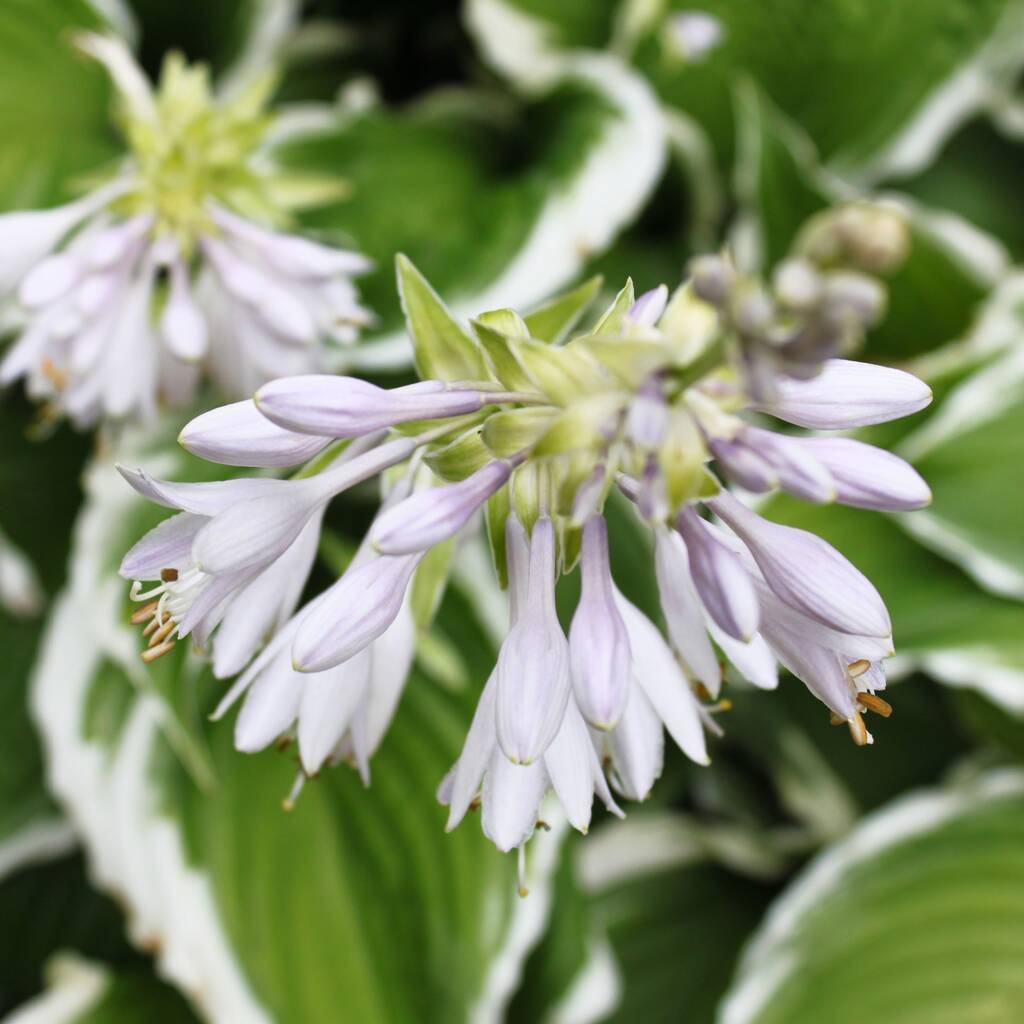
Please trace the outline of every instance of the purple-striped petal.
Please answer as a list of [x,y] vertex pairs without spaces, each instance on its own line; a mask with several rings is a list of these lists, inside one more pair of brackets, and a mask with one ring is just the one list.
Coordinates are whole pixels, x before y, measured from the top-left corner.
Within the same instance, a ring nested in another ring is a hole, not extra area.
[[770,522],[748,509],[726,490],[706,502],[743,540],[772,591],[790,607],[825,625],[843,632],[884,638],[891,634],[891,622],[883,601],[870,581],[843,556],[821,538],[807,531]]
[[850,506],[883,511],[906,511],[926,507],[931,501],[932,495],[927,484],[913,467],[893,453],[853,439],[845,438],[815,438],[794,439],[794,443],[802,445],[829,471],[836,486],[837,500]]
[[382,553],[395,555],[427,550],[452,536],[465,526],[480,507],[485,502],[506,483],[513,469],[513,461],[496,459],[461,481],[417,492],[377,516],[370,533],[371,544]]
[[799,426],[814,429],[847,429],[875,424],[911,415],[928,405],[932,398],[931,390],[924,382],[911,374],[893,368],[850,360],[833,359],[826,361],[819,375],[808,380],[779,378],[773,400],[752,407]]
[[625,624],[616,605],[608,555],[607,526],[603,517],[593,516],[586,524],[583,531],[581,563],[582,586],[580,599],[572,620],[569,635],[572,681],[577,705],[588,722],[597,728],[607,730],[617,723],[628,699],[632,656]]
[[290,431],[276,425],[262,415],[250,399],[210,410],[191,420],[179,434],[179,443],[191,453],[209,461],[225,465],[266,468],[298,465],[313,457],[331,443],[331,439]]
[[434,419],[475,412],[485,404],[486,396],[471,390],[447,390],[439,382],[422,382],[433,387],[414,386],[387,390],[357,378],[325,375],[308,375],[284,378],[267,384],[257,392],[255,399],[260,412],[282,427],[300,432],[338,438],[354,437],[400,423],[423,419]]
[[534,526],[531,538],[529,600],[520,618],[508,633],[500,649],[497,664],[497,690],[496,721],[499,742],[506,756],[515,763],[531,764],[544,752],[559,730],[570,691],[570,676],[568,643],[559,623],[554,603],[555,559],[554,527],[549,517],[541,517]]
[[738,556],[705,529],[696,512],[691,507],[684,507],[677,518],[676,526],[685,542],[689,560],[690,572],[704,608],[723,631],[741,642],[749,641],[757,631],[760,619],[760,609],[753,583]]
[[418,554],[395,557],[383,556],[352,567],[325,593],[321,602],[304,620],[297,633],[293,647],[293,663],[300,672],[317,672],[346,661],[384,633],[399,614],[410,579],[422,556]]

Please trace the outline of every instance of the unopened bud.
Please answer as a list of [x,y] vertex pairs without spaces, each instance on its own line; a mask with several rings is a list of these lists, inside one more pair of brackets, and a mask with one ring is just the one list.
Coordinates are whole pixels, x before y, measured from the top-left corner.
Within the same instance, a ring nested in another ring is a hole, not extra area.
[[862,326],[869,326],[878,320],[884,310],[886,297],[884,287],[875,279],[867,275],[854,271],[839,271],[826,275],[823,293],[823,301],[829,316],[838,319],[854,318]]
[[821,279],[810,263],[802,259],[791,259],[783,262],[775,270],[773,283],[777,298],[783,305],[795,310],[805,310],[811,308],[819,300],[821,293]]
[[751,285],[741,295],[737,296],[733,310],[733,316],[737,329],[746,336],[753,337],[764,334],[770,326],[774,318],[774,306],[771,299],[760,286]]
[[722,306],[727,302],[735,280],[735,271],[724,258],[716,255],[706,255],[697,258],[690,263],[690,272],[694,293],[702,300],[716,306]]

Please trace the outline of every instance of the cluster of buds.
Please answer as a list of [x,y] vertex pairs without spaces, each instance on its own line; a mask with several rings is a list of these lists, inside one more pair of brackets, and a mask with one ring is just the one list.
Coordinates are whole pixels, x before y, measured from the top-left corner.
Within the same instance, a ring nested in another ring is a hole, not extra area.
[[[484,831],[501,850],[522,849],[536,825],[542,797],[553,789],[573,826],[587,830],[594,795],[619,814],[615,796],[643,800],[661,771],[665,730],[694,762],[708,763],[707,735],[723,678],[719,650],[756,686],[774,688],[779,663],[801,679],[862,745],[871,741],[863,711],[882,709],[883,661],[893,653],[890,617],[876,589],[847,559],[815,535],[761,518],[725,488],[730,479],[754,491],[780,487],[804,498],[885,510],[920,508],[931,496],[917,472],[894,455],[850,438],[795,436],[752,423],[753,411],[799,426],[839,431],[908,415],[930,402],[929,388],[900,370],[829,357],[801,377],[776,372],[769,392],[751,391],[743,338],[693,282],[635,297],[630,282],[588,330],[575,329],[600,282],[591,282],[526,317],[507,309],[485,313],[463,328],[409,262],[399,257],[399,283],[422,381],[388,391],[356,378],[314,375],[271,381],[253,399],[199,416],[181,434],[183,446],[209,460],[235,466],[274,467],[307,464],[295,477],[188,484],[154,481],[140,471],[124,475],[145,496],[182,511],[139,542],[121,566],[153,625],[157,651],[188,633],[213,645],[215,673],[228,676],[252,658],[219,710],[245,694],[235,740],[246,751],[295,733],[305,772],[347,756],[363,769],[394,708],[412,642],[408,625],[410,584],[446,562],[429,556],[467,534],[482,511],[498,577],[509,592],[509,626],[459,759],[438,789],[452,828],[479,801]],[[323,508],[336,494],[381,473],[386,498],[350,567],[333,586],[289,618],[308,570]],[[611,573],[605,507],[608,500],[629,501],[652,535],[654,564],[667,635],[620,592]],[[580,568],[582,592],[567,634],[555,610],[557,580]],[[264,635],[286,618],[262,651]]]
[[896,269],[905,259],[909,238],[903,218],[892,209],[873,204],[857,203],[823,211],[808,221],[796,240],[792,254],[775,268],[770,286],[755,278],[739,274],[726,256],[714,255],[699,257],[690,267],[695,295],[716,307],[722,325],[733,332],[742,358],[746,386],[752,399],[770,399],[779,376],[806,379],[816,376],[825,360],[850,354],[858,349],[866,331],[883,316],[887,292],[879,277]]
[[275,168],[266,145],[271,121],[265,110],[274,79],[268,75],[230,99],[213,95],[204,66],[188,67],[178,54],[168,56],[155,91],[122,43],[113,38],[83,33],[77,45],[106,66],[119,94],[118,122],[129,152],[113,175],[82,198],[54,209],[16,212],[0,216],[0,295],[20,333],[0,364],[0,385],[25,377],[29,392],[83,428],[103,419],[150,418],[159,404],[178,405],[191,399],[204,366],[228,395],[248,395],[268,378],[320,368],[324,343],[351,344],[370,315],[360,305],[351,277],[370,268],[365,257],[282,232],[289,213],[304,203],[322,203],[341,194],[343,184]]

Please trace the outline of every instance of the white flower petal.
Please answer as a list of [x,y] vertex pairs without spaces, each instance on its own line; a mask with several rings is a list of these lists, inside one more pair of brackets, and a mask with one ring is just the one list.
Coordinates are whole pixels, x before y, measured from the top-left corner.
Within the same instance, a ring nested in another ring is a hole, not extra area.
[[417,492],[378,515],[370,531],[371,544],[383,554],[400,555],[426,550],[450,538],[466,525],[479,508],[508,481],[514,464],[508,460],[497,460],[482,467],[464,480]]
[[626,626],[616,605],[608,556],[607,527],[603,517],[594,516],[584,526],[581,563],[582,581],[581,596],[570,627],[569,639],[573,688],[579,709],[587,720],[597,728],[608,729],[614,726],[623,712],[628,696],[632,658]]
[[721,672],[718,660],[705,628],[703,611],[690,574],[686,547],[680,535],[662,526],[655,528],[655,564],[660,602],[673,646],[692,674],[716,697],[720,687]]
[[586,725],[574,701],[570,700],[567,704],[561,727],[542,757],[551,785],[559,799],[571,825],[585,834],[589,829],[595,784],[593,772],[593,748]]
[[157,118],[155,98],[149,81],[124,42],[113,35],[103,35],[92,32],[79,32],[74,35],[75,45],[83,52],[93,57],[105,67],[122,100],[128,107],[133,117],[154,123]]
[[482,692],[459,757],[453,768],[452,782],[449,803],[449,815],[446,826],[446,831],[451,831],[460,823],[480,789],[481,782],[497,746],[494,715],[496,691],[496,676],[493,671]]
[[830,472],[837,489],[837,500],[851,506],[884,511],[906,511],[925,507],[930,503],[932,496],[927,484],[914,468],[895,454],[850,438],[809,438],[793,439],[793,443],[806,448]]
[[777,382],[777,393],[773,401],[752,407],[799,426],[815,429],[850,429],[888,421],[910,415],[928,405],[932,398],[931,390],[924,382],[911,374],[893,368],[843,359],[826,360],[821,373],[809,380],[782,378]]
[[119,574],[127,580],[158,580],[163,568],[172,568],[182,572],[191,565],[191,549],[196,533],[208,520],[204,517],[182,512],[158,524],[134,545],[124,557],[119,568]]
[[169,350],[180,359],[190,362],[198,361],[206,354],[208,340],[206,322],[191,294],[185,268],[179,260],[170,267],[170,282],[168,298],[161,315],[160,326],[161,335]]
[[613,781],[617,790],[628,799],[641,800],[646,798],[662,771],[664,750],[664,730],[660,719],[641,688],[635,683],[631,686],[626,708],[618,724],[608,737],[614,771]]
[[302,676],[292,671],[286,652],[272,661],[255,679],[248,692],[235,724],[234,734],[235,748],[242,752],[253,753],[266,748],[291,727],[297,716],[302,692]]
[[58,245],[65,236],[80,223],[122,192],[126,186],[125,181],[115,181],[71,203],[51,209],[13,212],[0,215],[0,297],[12,291],[32,268]]
[[306,674],[302,687],[302,696],[299,708],[297,733],[300,759],[306,774],[315,774],[340,741],[357,709],[369,682],[370,664],[370,653],[364,650],[346,662],[323,672]]
[[478,411],[484,403],[484,395],[473,390],[447,390],[438,382],[422,382],[429,387],[414,385],[408,388],[384,389],[358,378],[326,375],[289,376],[266,384],[256,393],[255,400],[261,413],[286,429],[332,437],[354,437],[400,423],[423,419],[434,419]]
[[216,515],[198,534],[193,546],[193,560],[203,571],[217,575],[266,564],[281,555],[295,539],[323,502],[315,479],[299,481],[280,481],[287,485],[273,493],[231,506]]
[[22,305],[32,309],[38,309],[51,303],[65,295],[81,278],[83,269],[79,261],[72,255],[66,252],[61,252],[49,257],[36,265],[25,277],[19,289],[18,298]]
[[331,443],[329,438],[293,432],[277,426],[260,413],[251,399],[216,408],[204,413],[190,421],[181,432],[178,439],[180,444],[193,454],[210,461],[225,465],[266,468],[294,466],[311,459]]
[[118,464],[117,469],[125,480],[142,496],[162,506],[181,510],[208,517],[213,516],[238,502],[247,502],[276,492],[282,487],[290,486],[291,482],[265,478],[241,479],[203,483],[183,483],[159,480],[150,476],[142,469],[130,470]]
[[384,633],[399,614],[408,584],[421,556],[380,557],[352,567],[326,592],[315,610],[307,616],[297,634],[293,649],[294,664],[300,671],[317,672],[346,661]]
[[760,608],[753,582],[738,556],[704,528],[697,514],[692,508],[686,507],[680,513],[676,525],[685,542],[691,575],[702,603],[711,617],[726,633],[740,641],[748,641],[756,632],[760,619]]
[[541,517],[534,526],[531,538],[529,602],[521,617],[507,634],[498,655],[496,720],[499,742],[506,756],[515,763],[531,763],[541,755],[558,732],[571,689],[568,643],[559,623],[554,603],[555,556],[553,524],[549,518]]
[[242,670],[258,649],[292,612],[301,594],[315,557],[320,535],[320,516],[314,516],[290,547],[236,595],[221,622],[215,639],[213,653],[213,671],[216,678],[227,678]]
[[391,722],[408,677],[415,653],[416,629],[407,598],[393,622],[371,646],[372,662],[365,731],[367,754],[371,755],[377,750]]
[[485,835],[504,853],[522,844],[532,833],[535,827],[541,801],[546,788],[546,777],[542,761],[527,765],[511,764],[499,751],[495,750],[484,779],[482,825]]
[[776,659],[764,638],[757,632],[746,642],[736,639],[721,629],[709,615],[707,621],[708,629],[728,659],[747,680],[759,689],[770,690],[776,689],[778,685],[778,673]]
[[703,729],[696,700],[670,649],[653,623],[618,592],[617,600],[628,629],[633,657],[633,687],[640,686],[678,746],[692,760],[700,764],[709,764]]

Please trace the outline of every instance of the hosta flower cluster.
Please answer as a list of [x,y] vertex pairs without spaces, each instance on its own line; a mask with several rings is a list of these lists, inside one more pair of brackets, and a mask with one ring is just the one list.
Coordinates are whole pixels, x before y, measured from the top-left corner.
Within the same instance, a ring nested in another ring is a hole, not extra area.
[[322,202],[337,195],[340,184],[276,170],[265,147],[270,119],[263,111],[274,79],[268,76],[229,100],[212,95],[205,67],[188,67],[176,54],[168,57],[155,92],[120,41],[87,33],[78,39],[80,48],[106,65],[118,92],[120,125],[130,153],[114,173],[81,199],[55,209],[11,213],[0,217],[0,295],[19,334],[0,364],[0,384],[25,378],[30,392],[82,427],[105,418],[149,418],[159,404],[181,404],[192,395],[204,365],[228,395],[248,395],[266,379],[320,368],[323,342],[350,343],[368,319],[350,279],[369,267],[363,256],[281,232],[288,210],[304,202]]
[[[180,511],[136,545],[122,564],[150,640],[143,658],[159,657],[185,635],[211,650],[215,675],[241,674],[219,709],[245,695],[235,728],[238,747],[251,752],[294,734],[305,774],[344,758],[366,769],[397,702],[414,647],[410,584],[418,574],[438,574],[439,553],[474,527],[482,510],[499,578],[509,591],[509,625],[459,759],[438,789],[452,828],[479,802],[484,831],[501,850],[521,849],[535,828],[542,799],[553,789],[572,825],[587,830],[594,794],[615,814],[617,798],[644,799],[661,771],[665,730],[691,759],[704,764],[722,678],[721,651],[754,686],[773,688],[779,663],[801,679],[861,745],[871,741],[864,712],[885,712],[883,661],[893,653],[890,619],[876,588],[841,554],[815,535],[766,520],[726,488],[730,481],[751,492],[781,488],[807,500],[902,511],[927,504],[930,492],[915,471],[894,455],[848,437],[798,435],[779,424],[836,432],[905,416],[929,403],[929,388],[906,372],[842,358],[880,311],[884,293],[873,274],[901,257],[901,224],[885,211],[857,206],[814,223],[769,288],[738,273],[725,257],[707,258],[671,296],[663,286],[636,299],[629,284],[590,329],[574,330],[597,285],[590,283],[524,318],[509,309],[483,314],[465,331],[406,260],[399,259],[399,280],[422,381],[389,391],[350,377],[305,375],[270,382],[250,400],[204,414],[184,428],[181,443],[206,459],[238,467],[306,466],[290,479],[254,477],[215,483],[171,483],[124,471],[141,494]],[[333,586],[293,614],[315,551],[323,508],[340,492],[380,474],[384,503],[348,569]],[[653,535],[653,559],[667,634],[620,592],[611,572],[605,505],[628,501]],[[579,566],[581,596],[565,630],[555,607],[557,580]]]

